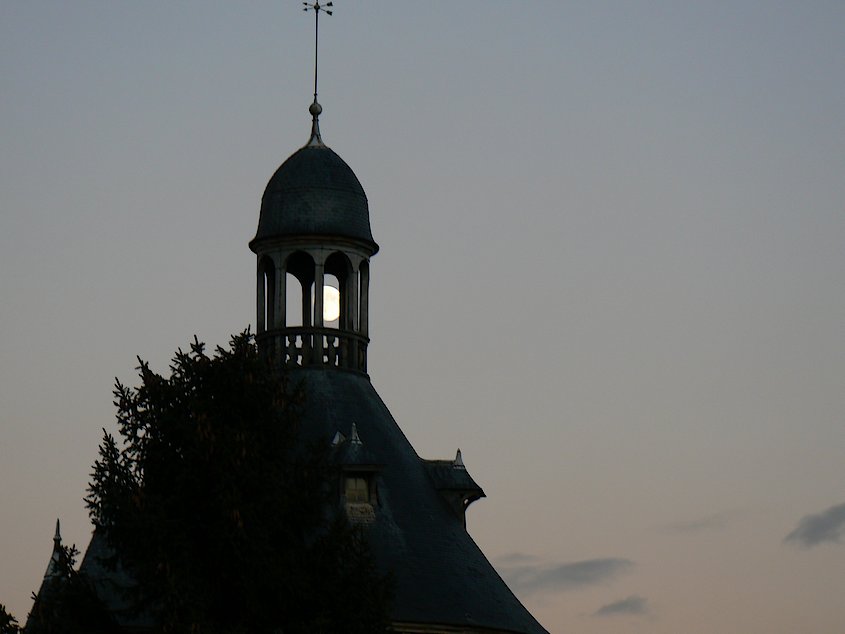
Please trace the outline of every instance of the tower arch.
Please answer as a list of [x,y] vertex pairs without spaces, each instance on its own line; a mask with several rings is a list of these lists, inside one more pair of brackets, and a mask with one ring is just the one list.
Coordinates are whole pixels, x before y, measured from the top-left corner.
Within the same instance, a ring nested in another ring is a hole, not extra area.
[[276,266],[272,256],[265,254],[258,259],[257,276],[257,320],[256,329],[258,333],[262,333],[269,329],[273,329],[276,324]]
[[330,276],[336,280],[337,285],[339,309],[337,323],[337,329],[357,332],[358,310],[356,299],[357,291],[357,276],[348,255],[341,251],[335,251],[326,258],[324,272],[326,276]]
[[[286,300],[288,295],[298,297],[298,301],[288,310],[286,305],[285,318],[282,327],[301,326],[309,326],[313,323],[311,311],[315,273],[315,263],[312,255],[302,250],[297,250],[288,254],[284,261],[283,270],[286,275]],[[292,285],[293,293],[287,293],[287,281],[296,282]]]

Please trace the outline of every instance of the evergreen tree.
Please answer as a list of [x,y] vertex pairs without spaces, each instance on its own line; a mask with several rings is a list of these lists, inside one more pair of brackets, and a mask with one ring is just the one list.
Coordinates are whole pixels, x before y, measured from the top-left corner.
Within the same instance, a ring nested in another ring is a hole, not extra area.
[[298,414],[302,395],[259,354],[250,334],[242,333],[210,357],[196,339],[188,352],[177,351],[166,379],[139,359],[140,386],[132,389],[116,382],[115,400],[121,445],[106,432],[86,500],[96,530],[103,532],[115,554],[109,566],[124,566],[137,583],[127,598],[138,612],[152,614],[165,632],[195,632],[374,633],[388,630],[389,583],[376,570],[362,534],[331,511],[330,498],[338,477],[328,461],[328,444],[308,446],[298,436]]
[[9,613],[4,605],[0,603],[0,634],[17,634],[20,630],[18,622],[14,616]]

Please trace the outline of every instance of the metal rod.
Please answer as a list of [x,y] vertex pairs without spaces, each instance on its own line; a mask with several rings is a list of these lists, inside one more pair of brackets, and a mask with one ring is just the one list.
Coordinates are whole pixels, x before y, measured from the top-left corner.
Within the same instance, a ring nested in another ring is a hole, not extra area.
[[315,8],[315,57],[314,100],[317,101],[318,79],[318,44],[319,22],[319,18],[320,6],[318,2],[314,4]]
[[314,101],[317,102],[318,86],[318,62],[319,40],[319,15],[321,11],[325,12],[328,15],[332,15],[332,11],[324,7],[333,7],[333,2],[328,2],[324,5],[321,5],[319,1],[308,3],[307,1],[302,4],[306,6],[302,9],[305,11],[313,10],[315,14],[315,58],[314,81]]

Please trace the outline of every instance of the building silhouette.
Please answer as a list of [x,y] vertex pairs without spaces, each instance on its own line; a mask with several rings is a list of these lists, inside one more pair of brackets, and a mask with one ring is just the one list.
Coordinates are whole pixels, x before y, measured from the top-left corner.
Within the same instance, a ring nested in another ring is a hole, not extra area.
[[[302,426],[306,439],[329,443],[340,472],[336,502],[352,523],[362,526],[380,570],[391,573],[396,584],[392,620],[395,631],[406,633],[503,633],[540,634],[545,632],[507,586],[466,531],[466,508],[485,494],[466,469],[459,449],[452,460],[421,460],[371,384],[367,371],[370,261],[379,249],[371,233],[367,196],[352,169],[322,141],[319,126],[320,104],[311,104],[312,128],[308,143],[288,158],[274,173],[264,192],[256,235],[249,245],[257,259],[257,343],[261,352],[286,369],[292,378],[303,385],[305,397]],[[122,600],[117,588],[133,583],[126,570],[107,568],[102,561],[111,553],[104,536],[95,531],[79,570],[92,580],[104,604],[128,631],[143,630],[153,625],[147,615],[121,616]],[[49,599],[62,542],[57,527],[52,558],[40,592],[42,599]]]
[[[316,101],[311,105],[312,131],[308,143],[287,159],[270,179],[262,199],[258,231],[250,246],[257,257],[257,339],[260,349],[303,381],[306,390],[305,429],[317,437],[332,439],[343,471],[340,500],[351,521],[363,524],[381,568],[392,571],[396,584],[393,626],[400,632],[505,632],[538,633],[545,631],[512,593],[466,531],[465,514],[468,506],[485,495],[466,470],[459,449],[453,460],[424,460],[418,456],[370,382],[367,372],[370,260],[378,249],[371,232],[367,196],[351,168],[322,141],[319,126],[321,107]],[[338,291],[338,318],[327,323],[326,298],[332,292],[317,292],[330,283]]]

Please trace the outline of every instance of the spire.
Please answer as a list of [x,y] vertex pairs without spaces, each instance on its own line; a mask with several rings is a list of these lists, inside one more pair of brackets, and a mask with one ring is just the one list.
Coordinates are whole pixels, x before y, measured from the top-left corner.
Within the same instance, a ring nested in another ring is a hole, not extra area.
[[60,563],[63,557],[62,540],[60,532],[60,522],[57,517],[55,533],[53,539],[54,545],[50,560],[45,574],[45,578],[57,576],[61,575],[60,568]]
[[324,147],[319,128],[319,116],[322,112],[322,108],[317,99],[318,91],[318,65],[319,15],[321,11],[330,16],[334,12],[326,7],[334,6],[331,1],[322,6],[318,0],[312,3],[303,2],[305,12],[310,10],[314,11],[315,17],[315,53],[314,76],[314,98],[312,103],[309,108],[309,112],[312,116],[312,126],[311,135],[306,147]]

